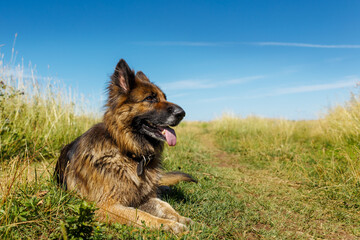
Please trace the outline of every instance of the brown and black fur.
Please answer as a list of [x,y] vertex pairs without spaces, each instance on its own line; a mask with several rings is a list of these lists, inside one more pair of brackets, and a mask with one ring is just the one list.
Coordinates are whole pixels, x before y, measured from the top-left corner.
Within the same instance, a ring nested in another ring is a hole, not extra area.
[[102,122],[95,125],[82,135],[63,148],[56,166],[55,175],[59,183],[89,200],[96,202],[99,209],[96,214],[100,219],[110,222],[119,222],[125,224],[141,226],[143,222],[148,226],[158,228],[162,225],[164,229],[179,233],[188,229],[185,225],[193,222],[188,218],[181,216],[167,203],[157,198],[157,191],[159,186],[177,183],[182,180],[187,181],[194,181],[189,175],[178,172],[164,174],[161,170],[161,156],[165,139],[159,133],[158,129],[162,127],[175,126],[183,119],[185,113],[182,108],[166,100],[166,95],[141,72],[134,73],[129,67],[125,61],[121,59],[117,65],[108,87],[108,99],[104,116]]

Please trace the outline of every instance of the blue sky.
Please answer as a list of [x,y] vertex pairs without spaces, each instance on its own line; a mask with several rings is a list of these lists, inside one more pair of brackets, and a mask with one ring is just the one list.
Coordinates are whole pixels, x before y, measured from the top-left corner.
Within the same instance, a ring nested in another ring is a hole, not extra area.
[[15,33],[19,34],[15,45],[18,62],[23,58],[25,63],[31,62],[36,67],[38,75],[55,77],[89,97],[96,108],[101,112],[106,84],[118,60],[123,57],[133,69],[142,71],[166,92],[168,99],[181,105],[187,112],[186,120],[211,120],[225,112],[231,112],[244,117],[253,114],[265,117],[281,117],[291,119],[314,119],[330,107],[345,102],[360,79],[360,1],[306,1],[255,1],[49,1],[14,1],[2,1],[0,8],[0,51],[9,60]]

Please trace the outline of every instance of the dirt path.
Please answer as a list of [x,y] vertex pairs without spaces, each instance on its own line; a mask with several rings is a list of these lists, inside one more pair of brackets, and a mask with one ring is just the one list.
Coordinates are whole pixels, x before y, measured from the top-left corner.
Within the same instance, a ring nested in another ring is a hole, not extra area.
[[249,231],[243,233],[246,239],[268,239],[278,235],[283,236],[283,239],[358,239],[351,233],[351,229],[345,226],[339,221],[333,220],[333,209],[329,209],[323,205],[322,200],[319,196],[314,195],[310,189],[298,182],[293,182],[283,177],[272,169],[260,169],[249,167],[249,164],[244,163],[239,155],[228,153],[220,149],[211,134],[201,134],[200,139],[202,143],[211,153],[213,157],[211,164],[218,170],[220,180],[219,184],[228,189],[227,191],[241,200],[245,202],[247,208],[245,218],[250,218],[256,223],[251,226]]

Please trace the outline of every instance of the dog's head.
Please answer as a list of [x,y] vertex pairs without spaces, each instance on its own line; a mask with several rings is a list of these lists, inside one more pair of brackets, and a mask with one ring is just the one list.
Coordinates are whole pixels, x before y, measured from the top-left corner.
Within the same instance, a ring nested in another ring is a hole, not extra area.
[[112,76],[108,89],[109,98],[107,104],[107,110],[104,119],[107,125],[117,125],[111,128],[118,127],[131,132],[135,138],[143,142],[146,140],[152,142],[161,141],[165,141],[171,146],[176,145],[176,138],[175,131],[169,127],[178,125],[185,115],[185,111],[179,106],[173,103],[167,101],[166,96],[155,84],[151,83],[147,77],[140,71],[135,74],[122,58],[118,63]]

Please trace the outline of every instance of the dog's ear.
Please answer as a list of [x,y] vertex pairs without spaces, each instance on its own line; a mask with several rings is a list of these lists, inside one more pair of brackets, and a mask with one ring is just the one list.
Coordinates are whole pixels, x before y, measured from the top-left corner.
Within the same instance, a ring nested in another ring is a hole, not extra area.
[[135,78],[134,71],[132,71],[124,59],[121,59],[118,63],[112,76],[111,77],[112,83],[118,86],[122,91],[126,93],[130,91],[134,86],[135,82]]
[[147,77],[142,71],[138,71],[136,74],[136,78],[139,78],[140,80],[150,82],[150,81]]

